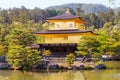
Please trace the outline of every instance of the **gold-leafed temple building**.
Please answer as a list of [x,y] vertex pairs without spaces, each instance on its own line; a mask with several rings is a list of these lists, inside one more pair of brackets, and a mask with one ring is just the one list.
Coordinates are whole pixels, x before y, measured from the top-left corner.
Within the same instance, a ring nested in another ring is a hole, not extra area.
[[50,50],[52,52],[52,56],[64,56],[69,53],[74,53],[76,49],[77,50],[76,46],[77,48],[77,43],[79,43],[80,38],[84,35],[97,35],[95,34],[91,31],[80,29],[82,30],[77,29],[79,28],[81,24],[83,24],[87,23],[87,22],[83,20],[79,17],[72,14],[67,10],[66,12],[60,15],[53,17],[47,18],[46,21],[50,23],[55,24],[51,27],[49,27],[49,30],[37,32],[34,32],[34,35],[37,36],[42,37],[44,38],[42,42],[39,43],[39,49],[42,51],[44,49]]

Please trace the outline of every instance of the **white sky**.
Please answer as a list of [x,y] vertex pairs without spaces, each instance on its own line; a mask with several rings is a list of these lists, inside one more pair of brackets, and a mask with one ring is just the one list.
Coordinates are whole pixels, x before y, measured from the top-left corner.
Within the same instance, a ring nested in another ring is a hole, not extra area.
[[69,3],[90,3],[97,4],[95,3],[100,4],[102,4],[108,7],[120,7],[120,0],[114,0],[114,3],[116,4],[110,3],[109,4],[109,0],[0,0],[0,8],[5,9],[13,8],[14,7],[18,7],[25,6],[27,8],[34,9],[32,8],[38,7],[42,9],[46,8],[50,6],[59,5]]

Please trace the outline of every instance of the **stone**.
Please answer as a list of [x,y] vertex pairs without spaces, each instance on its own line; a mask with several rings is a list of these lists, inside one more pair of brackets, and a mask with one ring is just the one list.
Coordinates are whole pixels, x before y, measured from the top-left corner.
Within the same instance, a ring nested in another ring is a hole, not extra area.
[[48,66],[50,68],[48,69],[57,70],[59,69],[59,65],[57,64],[53,64]]
[[73,70],[77,70],[78,69],[77,66],[73,65],[72,68]]
[[47,67],[49,63],[49,61],[43,61],[37,65],[34,66],[33,69],[47,69]]
[[0,62],[2,63],[6,63],[6,56],[4,55],[2,56],[0,56]]
[[0,63],[0,69],[9,69],[11,66],[7,63]]
[[107,67],[103,64],[99,64],[95,66],[95,69],[106,69]]
[[80,65],[79,68],[80,70],[84,70],[85,68],[85,66],[84,65]]

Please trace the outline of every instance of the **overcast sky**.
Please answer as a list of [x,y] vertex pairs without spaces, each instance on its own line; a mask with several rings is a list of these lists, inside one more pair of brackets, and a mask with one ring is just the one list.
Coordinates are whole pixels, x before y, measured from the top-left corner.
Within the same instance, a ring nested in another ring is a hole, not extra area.
[[32,8],[38,7],[42,9],[46,8],[50,6],[59,5],[69,3],[90,3],[97,4],[95,3],[100,4],[102,4],[109,7],[118,7],[119,6],[120,8],[120,0],[114,0],[114,4],[113,2],[111,3],[109,3],[109,0],[0,0],[0,8],[5,9],[7,9],[15,7],[21,8],[19,7],[24,6],[27,8],[34,9]]

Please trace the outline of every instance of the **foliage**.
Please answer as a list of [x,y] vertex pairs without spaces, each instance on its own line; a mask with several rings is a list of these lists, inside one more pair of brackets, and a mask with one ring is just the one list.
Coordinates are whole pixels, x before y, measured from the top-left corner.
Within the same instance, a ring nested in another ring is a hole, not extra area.
[[106,22],[103,26],[104,31],[105,30],[113,28],[112,27],[112,23],[110,22]]
[[100,34],[98,38],[97,38],[99,41],[101,45],[100,44],[99,49],[102,54],[115,55],[119,54],[119,52],[118,48],[120,45],[120,36],[119,29],[115,30],[117,29],[113,29],[113,27],[109,27],[111,28],[103,28],[98,30],[99,35]]
[[46,57],[50,56],[51,52],[50,50],[45,50],[44,48],[42,56],[43,55],[45,57]]
[[9,63],[13,66],[17,68],[22,67],[22,69],[29,69],[33,67],[33,65],[37,64],[38,63],[39,63],[41,58],[38,50],[34,50],[28,47],[28,45],[29,47],[32,43],[33,45],[36,39],[35,37],[31,32],[31,26],[30,28],[26,26],[28,26],[28,25],[21,23],[14,23],[16,24],[12,24],[8,27],[9,29],[8,34],[7,34],[3,37],[5,37],[5,42],[7,47],[7,51],[8,49],[6,56],[7,54],[7,59],[8,63]]
[[59,6],[53,6],[46,9],[41,9],[37,7],[36,7],[33,9],[28,9],[23,6],[20,7],[22,8],[13,8],[6,10],[2,10],[1,8],[0,17],[0,22],[1,24],[5,24],[9,25],[14,23],[15,24],[21,23],[28,27],[30,28],[28,29],[32,28],[30,29],[34,31],[37,30],[43,30],[48,27],[43,27],[42,24],[43,24],[47,21],[44,20],[48,17],[50,17],[58,15],[64,13],[66,10],[66,8],[69,8],[71,13],[74,14],[76,13],[77,16],[79,16],[86,21],[89,22],[88,28],[90,26],[95,26],[95,28],[99,28],[103,26],[106,22],[111,22],[113,24],[118,23],[120,21],[119,12],[120,14],[119,9],[120,8],[116,9],[112,9],[99,4],[76,4],[70,3],[72,4],[67,4]]
[[25,58],[26,56],[25,62],[26,62],[24,66],[24,69],[29,69],[33,67],[35,65],[40,63],[41,59],[40,52],[38,50],[32,49],[29,47],[25,47],[24,51],[25,49],[25,55],[26,53]]
[[34,65],[40,62],[40,58],[41,58],[39,54],[39,51],[38,50],[34,50],[28,47],[23,48],[25,47],[18,45],[13,45],[15,46],[9,46],[7,57],[7,59],[8,63],[12,65],[14,67],[19,67],[17,68],[23,67],[23,69],[28,69]]
[[107,7],[103,6],[105,5],[97,4],[87,4],[75,3],[72,3],[68,4],[58,5],[60,6],[56,5],[58,6],[52,6],[47,8],[47,9],[52,10],[56,10],[57,12],[60,11],[58,12],[63,12],[67,9],[65,8],[70,8],[74,10],[75,12],[76,8],[82,8],[80,9],[82,13],[83,12],[87,14],[91,13],[92,12],[96,13],[95,14],[99,13],[100,10],[103,10],[105,13],[107,11]]
[[83,36],[80,40],[77,47],[78,50],[76,51],[77,55],[79,55],[88,56],[97,59],[95,60],[100,60],[100,59],[102,55],[117,56],[117,57],[120,56],[119,54],[120,52],[120,32],[118,28],[114,27],[113,26],[112,24],[108,23],[106,23],[104,27],[96,30],[95,32],[100,35],[92,36]]
[[7,57],[7,59],[8,63],[12,65],[12,66],[16,66],[19,67],[24,65],[25,63],[24,59],[25,60],[26,59],[25,55],[26,55],[24,52],[24,48],[23,47],[18,45],[13,45],[15,46],[9,46]]
[[111,36],[109,36],[105,34],[101,34],[98,39],[101,45],[100,44],[99,49],[102,54],[106,54],[108,51],[111,52],[113,48],[112,46],[114,42],[110,37]]
[[88,27],[87,26],[86,30],[89,30],[94,32],[95,30],[95,26],[93,25]]
[[80,30],[85,30],[85,25],[84,24],[80,24],[78,28]]
[[72,64],[74,64],[75,59],[75,55],[72,53],[68,53],[70,54],[66,55],[66,64],[67,62],[68,66],[72,66]]
[[0,45],[0,56],[5,55],[6,55],[6,46]]
[[77,49],[79,51],[76,51],[77,55],[80,55],[87,56],[91,57],[94,53],[99,52],[98,50],[98,46],[101,44],[96,40],[95,36],[84,36],[80,39]]
[[16,28],[13,28],[13,29],[9,31],[9,33],[5,38],[9,45],[22,45],[27,46],[33,44],[33,43],[35,40],[35,36],[33,36],[29,30],[24,29],[24,27],[20,26],[16,26]]
[[36,39],[36,41],[34,41],[38,44],[46,42],[45,41],[44,37],[39,36],[41,37],[37,36]]
[[100,61],[102,54],[100,53],[94,52],[91,57],[92,57],[94,61]]

